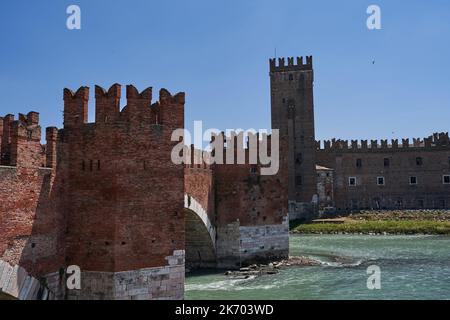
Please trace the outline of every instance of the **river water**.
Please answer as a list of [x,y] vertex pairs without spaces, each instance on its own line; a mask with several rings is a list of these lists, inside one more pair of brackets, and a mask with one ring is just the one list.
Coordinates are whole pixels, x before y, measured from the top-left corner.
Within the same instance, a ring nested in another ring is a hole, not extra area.
[[[186,279],[186,300],[203,299],[223,299],[227,300],[252,299],[323,299],[331,300],[356,299],[450,299],[450,237],[432,236],[375,236],[353,235],[291,235],[290,240],[290,254],[294,256],[309,256],[322,262],[322,266],[310,267],[295,267],[283,270],[279,274],[241,280],[233,280],[216,271],[190,275]],[[367,268],[374,264],[381,269],[381,290],[368,290],[367,285]]]

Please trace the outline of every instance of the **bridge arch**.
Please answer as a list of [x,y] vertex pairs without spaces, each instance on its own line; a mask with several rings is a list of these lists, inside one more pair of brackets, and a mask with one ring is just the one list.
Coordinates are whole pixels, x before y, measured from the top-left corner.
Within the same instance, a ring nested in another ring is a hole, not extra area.
[[0,300],[52,300],[53,294],[41,284],[39,280],[27,273],[24,268],[17,265],[12,267],[7,261],[0,260]]
[[185,207],[185,220],[186,242],[186,265],[188,269],[205,268],[212,268],[216,267],[216,229],[209,217],[207,212],[196,199],[185,193],[184,209]]

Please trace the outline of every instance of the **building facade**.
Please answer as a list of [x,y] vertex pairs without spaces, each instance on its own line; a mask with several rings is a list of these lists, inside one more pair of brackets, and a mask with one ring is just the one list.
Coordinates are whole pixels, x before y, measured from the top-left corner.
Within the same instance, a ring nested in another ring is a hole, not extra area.
[[338,139],[323,142],[315,141],[313,87],[314,76],[312,58],[307,56],[305,64],[303,58],[283,58],[270,60],[271,95],[272,103],[272,127],[280,129],[280,133],[289,140],[288,152],[290,219],[309,219],[318,215],[317,208],[333,206],[340,212],[365,209],[450,209],[450,143],[448,133],[437,133],[424,139],[380,140],[347,141]]

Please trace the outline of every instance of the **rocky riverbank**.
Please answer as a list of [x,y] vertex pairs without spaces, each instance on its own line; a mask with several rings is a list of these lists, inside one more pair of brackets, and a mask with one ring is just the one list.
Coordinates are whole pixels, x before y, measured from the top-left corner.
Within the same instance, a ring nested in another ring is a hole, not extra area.
[[310,258],[304,257],[290,257],[284,260],[274,262],[267,264],[255,264],[248,267],[242,268],[236,271],[228,271],[224,274],[229,277],[245,279],[251,277],[255,277],[265,275],[270,275],[277,274],[281,270],[287,268],[294,267],[317,266],[322,264],[318,261]]

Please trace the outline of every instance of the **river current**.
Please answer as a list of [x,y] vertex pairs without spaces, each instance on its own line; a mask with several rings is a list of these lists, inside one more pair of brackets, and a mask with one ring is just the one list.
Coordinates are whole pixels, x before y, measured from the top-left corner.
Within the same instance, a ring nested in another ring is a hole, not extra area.
[[[187,276],[185,297],[189,300],[202,299],[224,299],[228,300],[253,299],[325,299],[329,300],[358,299],[450,299],[450,237],[432,236],[376,236],[354,235],[290,235],[290,256],[307,256],[318,260],[323,264],[312,267],[294,267],[282,270],[278,274],[246,279],[229,279],[221,272],[215,271],[192,274]],[[368,277],[367,268],[374,265],[380,268],[381,289],[377,290],[369,290],[367,285]]]

